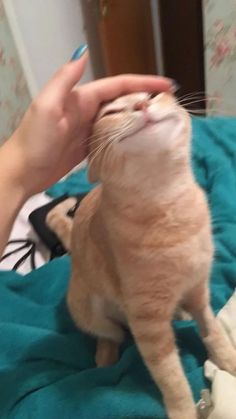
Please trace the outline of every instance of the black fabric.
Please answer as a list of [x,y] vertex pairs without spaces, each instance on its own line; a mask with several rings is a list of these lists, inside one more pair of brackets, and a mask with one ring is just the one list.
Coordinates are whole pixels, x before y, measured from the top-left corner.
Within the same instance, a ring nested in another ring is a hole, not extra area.
[[0,263],[4,260],[13,255],[23,250],[23,249],[27,249],[27,251],[23,256],[22,255],[11,269],[16,271],[25,261],[26,261],[29,256],[30,258],[31,269],[34,270],[36,267],[35,260],[35,256],[36,246],[35,242],[29,239],[14,239],[16,240],[12,240],[8,241],[7,246],[18,244],[21,246],[19,246],[14,249],[7,252],[1,257],[0,262]]
[[53,209],[57,205],[63,201],[68,198],[68,195],[63,195],[62,197],[58,198],[47,204],[34,210],[29,216],[29,220],[38,236],[50,251],[51,253],[51,258],[62,255],[66,253],[66,251],[62,244],[58,238],[49,228],[46,224],[46,217],[49,211]]
[[[46,217],[49,211],[50,211],[57,205],[68,198],[68,194],[66,194],[33,211],[29,216],[29,220],[33,227],[35,231],[41,240],[51,252],[51,259],[56,257],[61,256],[66,253],[66,250],[61,242],[56,235],[49,228],[46,224]],[[80,194],[73,197],[77,198],[77,203],[68,211],[67,215],[73,218],[76,210],[82,200],[87,194]]]

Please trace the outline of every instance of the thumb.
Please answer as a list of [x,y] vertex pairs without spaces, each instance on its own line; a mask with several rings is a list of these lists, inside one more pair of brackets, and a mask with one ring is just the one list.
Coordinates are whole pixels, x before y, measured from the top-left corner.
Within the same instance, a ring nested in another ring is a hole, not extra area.
[[47,105],[51,101],[58,104],[64,100],[68,94],[81,78],[84,72],[86,64],[88,60],[88,54],[87,47],[83,47],[83,53],[80,58],[74,60],[67,63],[60,69],[57,72],[52,79],[48,82],[41,95],[47,98]]

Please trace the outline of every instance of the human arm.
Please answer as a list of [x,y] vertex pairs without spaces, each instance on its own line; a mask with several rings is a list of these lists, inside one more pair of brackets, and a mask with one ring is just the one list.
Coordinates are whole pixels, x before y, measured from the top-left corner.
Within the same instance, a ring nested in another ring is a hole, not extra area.
[[148,76],[122,75],[95,81],[79,87],[75,87],[83,72],[87,58],[87,52],[80,60],[68,63],[56,74],[30,106],[17,129],[12,136],[0,149],[0,218],[1,222],[0,237],[0,255],[2,253],[7,241],[14,220],[21,207],[30,196],[45,189],[58,180],[77,164],[86,156],[87,150],[86,140],[90,133],[93,121],[101,104],[123,94],[138,91],[159,91],[171,89],[171,80],[160,77]]

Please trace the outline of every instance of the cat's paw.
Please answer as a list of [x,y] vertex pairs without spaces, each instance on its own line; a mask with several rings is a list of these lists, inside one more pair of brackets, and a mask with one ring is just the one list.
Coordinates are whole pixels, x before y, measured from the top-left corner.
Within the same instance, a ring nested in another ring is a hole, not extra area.
[[174,318],[175,320],[184,321],[191,321],[193,319],[191,315],[187,311],[180,307],[179,306],[176,310]]
[[67,214],[67,212],[77,203],[76,198],[71,197],[65,200],[57,205],[49,211],[46,217],[46,223],[49,228],[54,232],[57,227],[59,221],[60,223],[61,219],[64,219]]
[[97,367],[106,367],[110,366],[114,364],[118,361],[119,357],[119,346],[117,343],[103,339],[98,339],[95,359]]

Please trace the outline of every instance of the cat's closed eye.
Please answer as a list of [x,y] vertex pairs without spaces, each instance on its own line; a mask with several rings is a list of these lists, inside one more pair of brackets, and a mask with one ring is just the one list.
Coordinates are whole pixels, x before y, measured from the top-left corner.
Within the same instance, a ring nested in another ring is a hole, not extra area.
[[159,94],[155,92],[150,94],[149,95],[149,99],[152,99],[154,98]]
[[125,109],[126,108],[122,107],[117,108],[119,107],[115,108],[111,108],[103,111],[101,115],[100,114],[100,118],[102,118],[116,114],[120,113],[125,111]]
[[121,112],[121,110],[115,109],[111,109],[113,110],[109,110],[105,111],[103,115],[102,116],[102,117],[111,115]]

